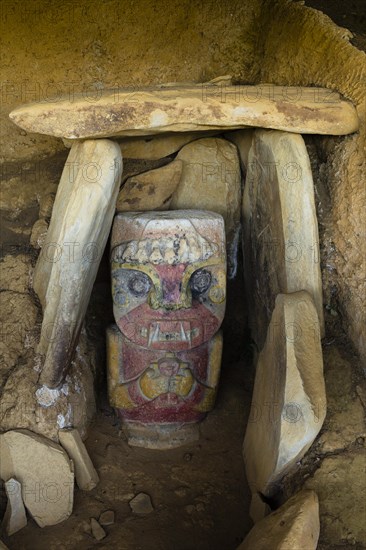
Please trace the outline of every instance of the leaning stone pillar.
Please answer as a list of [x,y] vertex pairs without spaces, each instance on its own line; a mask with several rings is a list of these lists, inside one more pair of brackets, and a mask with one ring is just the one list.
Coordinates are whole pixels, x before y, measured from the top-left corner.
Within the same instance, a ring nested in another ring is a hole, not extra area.
[[111,227],[122,174],[122,159],[120,147],[112,141],[104,139],[80,142],[73,145],[63,171],[53,209],[51,221],[46,240],[37,263],[34,276],[34,288],[40,299],[43,309],[43,319],[40,342],[37,351],[45,357],[40,382],[52,388],[57,387],[62,381],[68,369],[76,346],[97,271]]

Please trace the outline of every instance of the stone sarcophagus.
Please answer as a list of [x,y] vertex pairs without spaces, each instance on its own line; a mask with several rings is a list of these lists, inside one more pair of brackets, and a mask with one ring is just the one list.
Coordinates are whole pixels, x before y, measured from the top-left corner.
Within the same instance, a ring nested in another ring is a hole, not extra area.
[[118,214],[115,218],[111,238],[111,261],[113,305],[116,324],[107,330],[108,389],[110,402],[121,416],[130,444],[154,448],[166,448],[178,446],[198,438],[197,424],[213,408],[221,365],[222,335],[219,329],[224,316],[226,300],[226,263],[224,221],[220,215],[205,211],[185,210],[179,211]]

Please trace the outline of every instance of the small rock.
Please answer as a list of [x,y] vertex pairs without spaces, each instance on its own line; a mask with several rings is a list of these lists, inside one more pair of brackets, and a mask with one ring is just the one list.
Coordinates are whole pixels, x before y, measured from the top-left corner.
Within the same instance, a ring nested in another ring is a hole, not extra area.
[[31,234],[30,239],[30,243],[34,248],[38,249],[42,248],[46,239],[48,228],[48,224],[45,219],[39,219],[34,223]]
[[195,507],[197,512],[204,512],[205,509],[205,505],[201,502],[195,505],[197,506]]
[[94,538],[99,541],[105,538],[107,535],[105,531],[98,522],[95,518],[91,518],[90,523],[91,527],[91,531]]
[[186,496],[187,494],[187,489],[184,487],[178,487],[174,492],[177,496],[182,498]]
[[99,477],[94,467],[84,444],[77,429],[65,429],[58,432],[60,443],[73,461],[74,465],[76,482],[79,488],[86,491],[89,491],[95,488],[99,482]]
[[106,526],[114,524],[115,520],[115,512],[112,510],[107,510],[100,515],[99,520],[99,524],[103,526]]
[[191,515],[192,514],[196,511],[196,507],[193,505],[188,505],[184,507],[186,508],[185,509],[187,513]]
[[137,514],[148,514],[152,512],[153,508],[150,496],[148,494],[144,493],[138,493],[129,503],[129,504],[133,512]]
[[91,534],[91,525],[90,521],[84,520],[83,522],[82,520],[81,527],[83,532],[89,534]]
[[21,484],[16,479],[12,478],[5,483],[5,489],[8,499],[7,506],[2,525],[5,527],[6,534],[9,536],[15,533],[27,525],[27,520],[21,492]]

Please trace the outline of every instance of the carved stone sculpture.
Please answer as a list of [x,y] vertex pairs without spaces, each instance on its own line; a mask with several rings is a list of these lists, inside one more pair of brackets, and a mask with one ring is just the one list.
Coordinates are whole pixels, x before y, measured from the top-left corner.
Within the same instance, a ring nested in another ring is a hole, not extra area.
[[219,330],[225,312],[226,294],[226,266],[224,222],[222,216],[210,212],[185,210],[181,211],[117,214],[114,222],[111,241],[112,291],[115,323],[107,332],[109,402],[117,409],[123,420],[130,444],[155,448],[175,447],[198,438],[197,423],[213,408],[219,377],[222,347],[222,336]]

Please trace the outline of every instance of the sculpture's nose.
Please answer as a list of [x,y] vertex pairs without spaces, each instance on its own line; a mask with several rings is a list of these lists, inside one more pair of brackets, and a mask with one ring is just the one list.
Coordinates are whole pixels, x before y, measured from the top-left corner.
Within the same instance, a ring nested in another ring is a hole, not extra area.
[[179,306],[181,299],[181,280],[173,279],[171,280],[167,279],[162,281],[163,297],[163,304],[166,308]]
[[186,268],[186,264],[180,264],[175,266],[167,265],[159,266],[158,268],[161,284],[162,293],[159,307],[169,310],[173,310],[191,307],[191,298],[182,288],[182,280],[184,272]]

